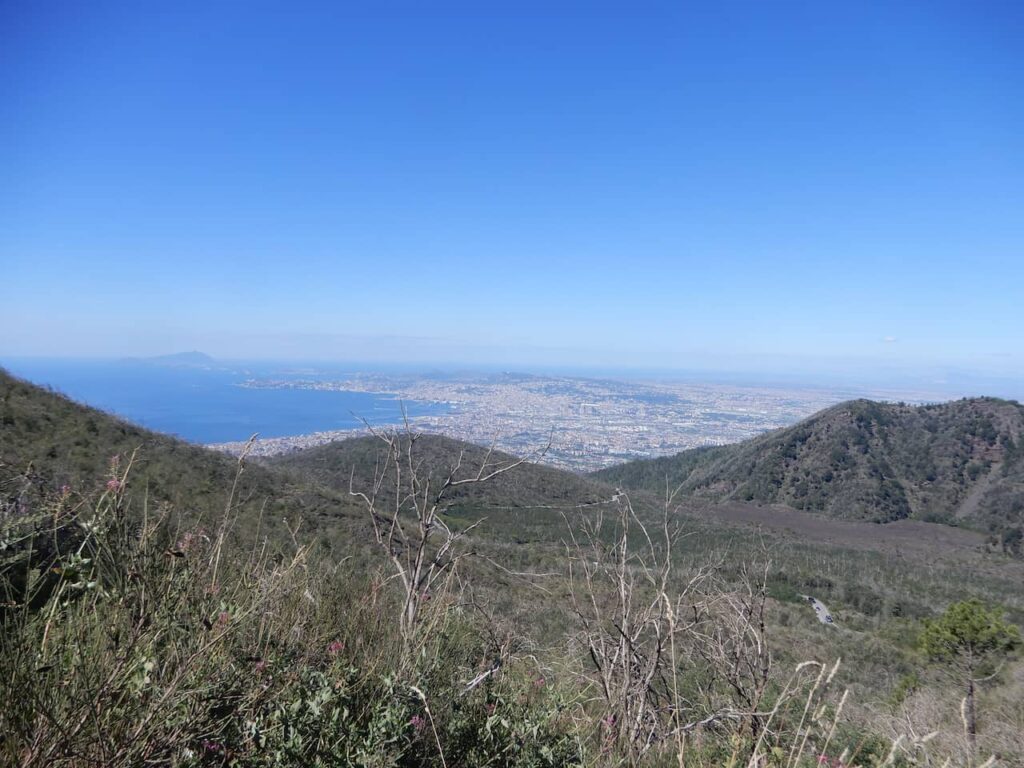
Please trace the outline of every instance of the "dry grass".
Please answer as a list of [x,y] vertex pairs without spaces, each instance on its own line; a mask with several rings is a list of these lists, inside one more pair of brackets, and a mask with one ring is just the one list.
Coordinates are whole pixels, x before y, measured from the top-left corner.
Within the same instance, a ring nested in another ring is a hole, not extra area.
[[[779,605],[766,594],[773,575],[770,549],[757,550],[748,562],[676,562],[678,535],[668,508],[657,528],[635,514],[627,498],[606,518],[600,507],[566,523],[571,533],[562,580],[548,583],[547,594],[566,588],[575,616],[565,615],[563,644],[547,649],[531,646],[522,627],[497,613],[487,597],[454,568],[417,607],[414,633],[406,623],[409,592],[384,557],[378,570],[355,575],[346,561],[318,555],[295,526],[285,548],[263,542],[242,551],[230,545],[238,508],[233,493],[211,527],[178,529],[173,514],[127,507],[133,464],[127,456],[92,494],[59,493],[32,510],[9,508],[2,529],[8,552],[0,566],[6,590],[0,642],[0,761],[10,766],[166,765],[583,766],[651,766],[763,768],[983,765],[1020,765],[1022,666],[1009,666],[983,693],[979,757],[967,755],[951,685],[931,677],[891,712],[857,699],[842,664],[822,653],[796,664],[779,662],[788,639],[771,620]],[[456,561],[469,538],[412,539],[411,554],[433,563],[440,546]],[[430,520],[430,507],[410,506],[414,527]]]

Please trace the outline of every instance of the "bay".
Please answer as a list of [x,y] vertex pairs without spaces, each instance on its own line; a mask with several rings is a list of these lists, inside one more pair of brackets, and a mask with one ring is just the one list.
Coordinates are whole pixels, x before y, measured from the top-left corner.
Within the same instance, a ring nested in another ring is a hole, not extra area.
[[[131,360],[81,360],[21,358],[0,361],[11,374],[62,393],[77,401],[114,414],[143,427],[174,435],[197,444],[246,440],[255,433],[262,437],[279,437],[364,427],[363,419],[371,424],[399,423],[402,403],[395,397],[387,394],[290,388],[253,388],[242,386],[249,379],[271,375],[277,380],[317,378],[306,371],[292,373],[265,363],[259,366],[176,367]],[[405,401],[404,406],[410,416],[445,413],[445,404]]]

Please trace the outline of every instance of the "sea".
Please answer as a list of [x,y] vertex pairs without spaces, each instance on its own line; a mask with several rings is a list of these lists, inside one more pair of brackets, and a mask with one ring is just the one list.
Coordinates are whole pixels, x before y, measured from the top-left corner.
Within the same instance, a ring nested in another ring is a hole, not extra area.
[[345,370],[306,369],[262,363],[232,365],[186,366],[155,363],[144,360],[85,360],[18,358],[0,360],[0,365],[12,374],[152,430],[174,435],[190,442],[205,444],[245,440],[255,434],[264,437],[282,437],[322,431],[363,428],[366,422],[377,425],[400,423],[402,406],[410,416],[444,414],[449,407],[442,403],[403,401],[390,394],[287,388],[255,388],[243,386],[248,380],[263,379],[278,381],[344,378]]

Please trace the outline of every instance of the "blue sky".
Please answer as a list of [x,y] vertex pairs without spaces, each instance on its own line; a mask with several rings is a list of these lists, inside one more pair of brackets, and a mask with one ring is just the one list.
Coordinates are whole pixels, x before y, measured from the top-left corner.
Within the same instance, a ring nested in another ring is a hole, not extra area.
[[810,371],[952,369],[1024,377],[1024,11],[1018,3],[411,3],[41,3],[12,1],[0,5],[0,259],[4,277],[0,355],[138,355],[196,348],[220,356]]

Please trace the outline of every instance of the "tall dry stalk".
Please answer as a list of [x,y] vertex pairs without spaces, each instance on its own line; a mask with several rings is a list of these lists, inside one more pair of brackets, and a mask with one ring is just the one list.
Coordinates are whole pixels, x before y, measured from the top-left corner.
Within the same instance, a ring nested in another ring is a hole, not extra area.
[[[398,617],[399,630],[407,643],[411,642],[417,630],[423,603],[450,591],[459,561],[468,554],[459,547],[463,539],[483,522],[482,518],[460,530],[453,529],[444,517],[453,504],[454,494],[468,487],[483,484],[524,464],[529,458],[495,460],[493,448],[488,450],[476,468],[463,468],[466,455],[463,450],[443,475],[432,475],[419,451],[421,436],[414,432],[406,420],[404,427],[381,431],[369,428],[372,434],[378,438],[383,449],[377,456],[373,478],[368,489],[356,489],[354,468],[350,480],[349,493],[363,502],[371,522],[376,545],[391,564],[394,576],[401,585],[401,607]],[[543,455],[545,448],[529,457],[533,458]]]
[[569,532],[566,544],[571,605],[580,627],[581,641],[589,658],[605,712],[601,725],[604,750],[622,749],[633,761],[640,758],[655,745],[671,738],[682,744],[684,733],[696,726],[684,720],[693,707],[682,695],[678,678],[683,640],[699,622],[693,610],[694,599],[701,600],[701,585],[711,577],[714,566],[704,566],[680,580],[674,565],[673,549],[681,535],[667,508],[654,534],[636,513],[627,494],[618,492],[616,514],[608,517],[603,510],[581,515],[578,526],[566,519]]

